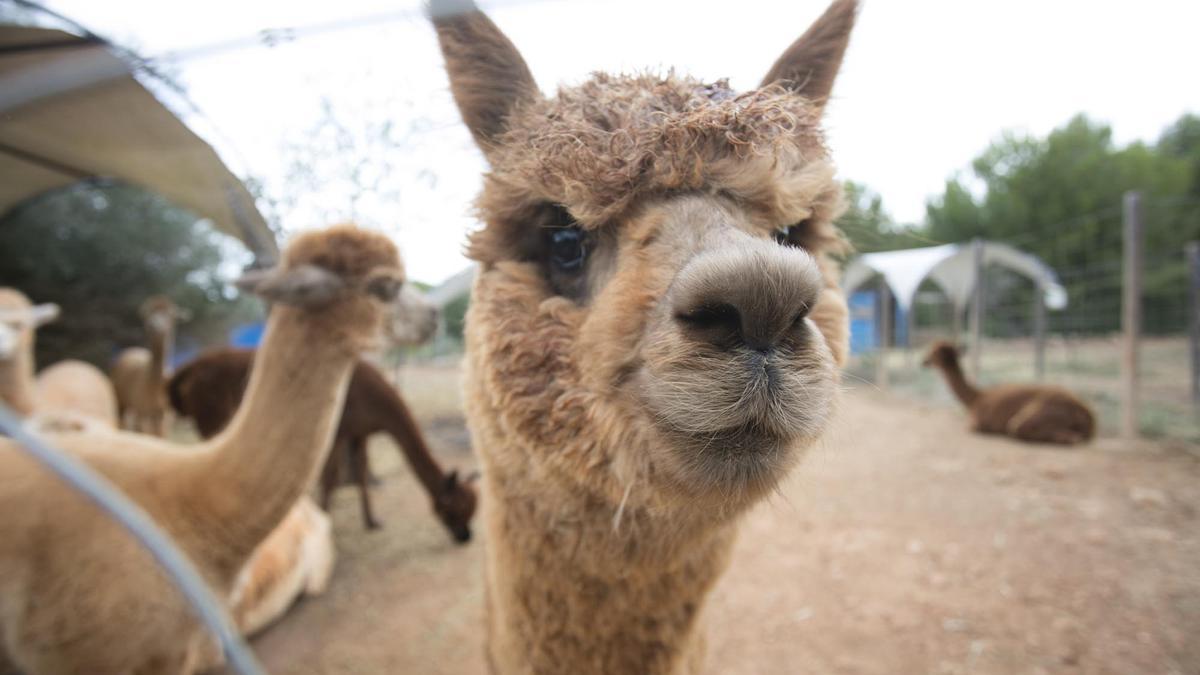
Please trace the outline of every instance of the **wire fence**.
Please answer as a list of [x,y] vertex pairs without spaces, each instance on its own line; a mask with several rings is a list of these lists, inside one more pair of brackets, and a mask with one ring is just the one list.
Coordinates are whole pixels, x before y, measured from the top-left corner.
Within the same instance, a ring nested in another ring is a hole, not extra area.
[[[1078,227],[1082,220],[1034,236],[1002,241],[1043,257],[1055,270],[1068,295],[1068,305],[1060,311],[1046,310],[1042,368],[1038,368],[1036,289],[1032,281],[1008,269],[990,266],[984,270],[984,297],[980,328],[978,381],[984,386],[1000,383],[1042,382],[1066,387],[1092,404],[1098,415],[1101,435],[1118,435],[1124,395],[1122,384],[1122,310],[1125,285],[1120,208],[1102,210],[1085,217],[1093,227]],[[1176,200],[1147,201],[1144,212],[1142,295],[1135,418],[1139,435],[1200,443],[1200,403],[1194,399],[1191,326],[1196,308],[1190,292],[1190,278],[1185,239],[1200,239],[1200,209],[1192,202]],[[912,311],[911,335],[897,335],[888,350],[878,350],[879,335],[870,343],[875,346],[851,357],[850,378],[885,386],[899,394],[957,406],[938,373],[920,366],[927,348],[934,340],[950,340],[963,347],[972,348],[967,309],[956,319],[953,305],[936,285],[926,280],[917,293]],[[969,376],[974,355],[966,354],[963,365]],[[906,322],[908,317],[897,317],[893,325]],[[1093,238],[1081,247],[1079,237]]]

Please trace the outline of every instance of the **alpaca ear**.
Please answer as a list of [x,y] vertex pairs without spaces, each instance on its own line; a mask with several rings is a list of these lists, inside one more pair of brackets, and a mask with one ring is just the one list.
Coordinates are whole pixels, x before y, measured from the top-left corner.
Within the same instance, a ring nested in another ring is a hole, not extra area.
[[51,303],[44,303],[33,306],[30,310],[30,315],[32,319],[32,324],[35,328],[51,322],[57,319],[60,315],[60,308],[57,304]]
[[485,156],[489,156],[499,137],[507,128],[507,119],[516,105],[524,101],[538,100],[540,94],[529,68],[514,45],[486,15],[482,13],[472,0],[431,0],[429,14],[435,27],[445,62],[452,93],[466,125]]
[[476,470],[472,470],[464,477],[463,482],[467,484],[472,484],[479,480],[481,476],[480,471]]
[[823,108],[830,95],[845,52],[857,13],[857,0],[835,0],[818,20],[780,56],[763,80],[760,86],[778,83],[795,92],[804,96]]
[[457,469],[450,471],[447,475],[445,479],[445,489],[450,490],[456,488],[458,484],[458,473]]
[[323,268],[313,265],[301,265],[291,268],[275,268],[267,270],[253,270],[245,273],[235,283],[239,289],[256,294],[269,301],[305,307],[317,307],[325,305],[332,301],[345,286],[344,281],[335,274]]

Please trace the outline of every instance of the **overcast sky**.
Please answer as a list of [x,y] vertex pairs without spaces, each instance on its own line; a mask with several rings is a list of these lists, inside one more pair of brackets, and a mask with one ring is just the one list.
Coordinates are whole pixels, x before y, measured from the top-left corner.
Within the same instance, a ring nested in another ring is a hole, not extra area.
[[[1043,134],[1081,111],[1112,124],[1119,142],[1155,139],[1164,126],[1186,111],[1200,112],[1200,39],[1200,3],[1193,0],[1092,1],[1088,0],[867,0],[825,119],[841,176],[863,182],[882,193],[885,207],[902,221],[920,221],[926,200],[1005,128]],[[484,166],[452,105],[433,34],[415,1],[344,0],[317,3],[280,0],[180,2],[165,0],[48,0],[49,6],[150,57],[255,35],[261,30],[370,17],[345,29],[314,34],[278,44],[195,54],[170,66],[205,117],[194,126],[216,146],[236,173],[260,176],[275,194],[286,190],[286,168],[320,116],[322,98],[332,100],[336,115],[352,130],[391,120],[409,133],[405,150],[388,153],[386,190],[359,205],[359,218],[396,234],[413,278],[436,283],[463,268],[463,235],[475,225],[468,209]],[[520,48],[544,91],[583,79],[590,71],[675,67],[707,80],[728,77],[737,88],[752,88],[775,58],[824,9],[825,1],[501,0],[481,3]],[[285,216],[289,230],[316,226],[347,211],[345,195],[331,182]]]

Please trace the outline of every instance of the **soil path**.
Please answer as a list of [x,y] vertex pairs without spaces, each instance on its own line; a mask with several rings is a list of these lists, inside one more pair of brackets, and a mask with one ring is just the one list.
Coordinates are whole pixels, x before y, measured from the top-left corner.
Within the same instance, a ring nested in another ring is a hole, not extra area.
[[[1083,450],[1065,450],[970,435],[955,409],[927,407],[859,390],[847,394],[837,427],[772,501],[754,510],[745,524],[731,568],[712,599],[709,614],[710,673],[788,673],[1200,673],[1200,460],[1186,451],[1145,444],[1132,448],[1107,440]],[[340,558],[331,589],[324,597],[303,603],[254,643],[270,672],[277,675],[402,673],[451,675],[483,673],[481,541],[455,547],[430,512],[427,500],[386,440],[371,447],[384,483],[376,490],[377,511],[386,524],[380,533],[362,530],[353,489],[338,493],[334,513]],[[427,423],[434,448],[453,466],[473,465],[460,421],[441,419]]]

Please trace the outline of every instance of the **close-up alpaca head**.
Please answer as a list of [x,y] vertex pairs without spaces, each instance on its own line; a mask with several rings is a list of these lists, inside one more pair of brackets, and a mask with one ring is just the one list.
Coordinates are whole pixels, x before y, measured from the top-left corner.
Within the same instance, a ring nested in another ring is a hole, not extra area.
[[515,46],[470,2],[435,3],[432,11],[456,100],[466,123],[491,166],[476,208],[485,225],[470,240],[469,253],[481,266],[468,319],[468,345],[480,354],[473,362],[500,425],[522,445],[550,452],[530,459],[548,468],[583,463],[621,477],[611,485],[588,485],[623,499],[621,485],[649,481],[678,495],[720,498],[726,505],[756,498],[772,487],[826,426],[847,344],[846,309],[831,256],[843,243],[833,221],[842,206],[840,193],[820,122],[855,19],[855,1],[839,0],[766,71],[759,88],[738,93],[725,80],[705,81],[678,74],[594,75],[579,86],[561,87],[555,97],[543,97]]

